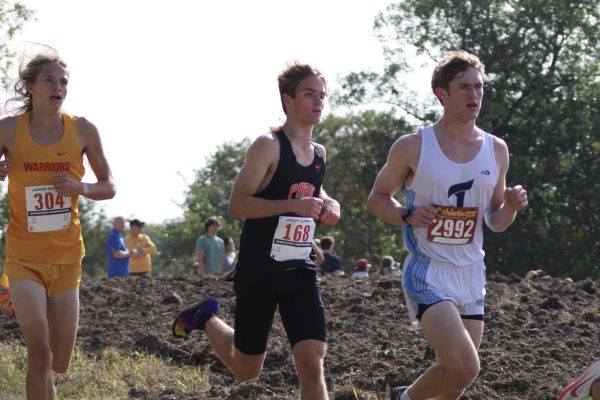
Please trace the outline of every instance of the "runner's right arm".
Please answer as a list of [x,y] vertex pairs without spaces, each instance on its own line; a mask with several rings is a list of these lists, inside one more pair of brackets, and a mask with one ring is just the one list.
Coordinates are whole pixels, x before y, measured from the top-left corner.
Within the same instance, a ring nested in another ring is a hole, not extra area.
[[279,146],[278,139],[272,135],[263,135],[254,141],[248,149],[245,161],[234,183],[229,201],[229,214],[236,218],[260,218],[292,212],[299,216],[318,219],[323,205],[323,199],[311,197],[289,200],[268,200],[253,196],[269,184],[266,180],[269,173],[277,166],[279,155]]
[[[368,199],[367,208],[372,214],[389,223],[397,225],[405,224],[401,216],[401,212],[405,209],[394,196],[402,187],[407,179],[416,169],[420,152],[421,139],[419,134],[411,134],[400,137],[392,146],[386,163],[378,175]],[[429,205],[424,205],[414,210],[407,219],[410,224],[415,227],[427,227],[435,219],[436,213],[435,209]]]

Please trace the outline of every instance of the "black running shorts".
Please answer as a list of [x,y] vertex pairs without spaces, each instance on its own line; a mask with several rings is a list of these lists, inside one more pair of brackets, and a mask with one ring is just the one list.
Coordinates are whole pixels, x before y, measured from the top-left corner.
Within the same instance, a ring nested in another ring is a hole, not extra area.
[[269,334],[276,310],[278,306],[284,328],[287,334],[291,347],[302,340],[311,339],[326,341],[326,328],[324,307],[315,271],[307,268],[293,269],[263,273],[246,270],[236,275],[234,281],[234,286],[236,297],[236,303],[234,327],[234,344],[239,351],[249,355],[257,355],[265,353]]

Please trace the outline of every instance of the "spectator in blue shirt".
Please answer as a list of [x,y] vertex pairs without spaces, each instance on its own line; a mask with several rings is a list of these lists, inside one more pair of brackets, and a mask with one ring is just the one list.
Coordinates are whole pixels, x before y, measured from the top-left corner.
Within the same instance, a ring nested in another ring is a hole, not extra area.
[[129,261],[130,253],[125,244],[124,238],[122,234],[125,226],[125,219],[121,216],[113,218],[113,228],[109,233],[106,240],[108,265],[107,272],[109,278],[119,276],[129,276]]
[[196,243],[197,273],[201,275],[208,274],[221,274],[224,270],[224,243],[222,239],[217,237],[217,233],[221,226],[218,217],[210,217],[205,222],[205,234],[199,237]]
[[321,265],[321,269],[327,274],[331,274],[335,276],[339,276],[344,275],[344,271],[342,271],[340,259],[333,253],[335,242],[333,237],[329,236],[324,236],[326,237],[321,238],[321,247],[323,254],[324,260]]

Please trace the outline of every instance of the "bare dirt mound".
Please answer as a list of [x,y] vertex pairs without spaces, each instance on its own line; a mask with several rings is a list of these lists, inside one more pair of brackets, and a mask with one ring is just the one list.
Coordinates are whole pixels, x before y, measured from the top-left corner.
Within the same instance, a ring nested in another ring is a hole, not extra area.
[[[240,385],[214,355],[201,333],[195,332],[185,341],[171,337],[171,321],[183,304],[193,303],[209,295],[222,299],[221,317],[230,323],[234,317],[233,285],[220,279],[183,275],[164,275],[155,277],[136,277],[112,279],[84,280],[81,287],[81,315],[77,346],[85,352],[98,355],[106,347],[117,347],[127,355],[143,349],[180,365],[199,365],[209,372],[209,388],[202,393],[184,395],[170,388],[161,393],[131,392],[131,398],[152,399],[298,399],[298,385],[288,343],[278,317],[271,335],[263,374],[258,380]],[[474,385],[467,390],[462,399],[513,399],[546,400],[555,399],[561,389],[593,361],[600,359],[600,283],[590,280],[575,282],[569,280],[540,276],[524,279],[514,276],[489,276],[485,335],[481,350],[481,373]],[[373,277],[368,281],[354,282],[349,279],[321,279],[322,292],[327,311],[329,344],[325,367],[327,384],[333,399],[386,399],[388,387],[411,382],[433,361],[433,354],[419,332],[409,326],[400,283],[398,279]],[[16,323],[0,317],[0,341],[22,339]]]

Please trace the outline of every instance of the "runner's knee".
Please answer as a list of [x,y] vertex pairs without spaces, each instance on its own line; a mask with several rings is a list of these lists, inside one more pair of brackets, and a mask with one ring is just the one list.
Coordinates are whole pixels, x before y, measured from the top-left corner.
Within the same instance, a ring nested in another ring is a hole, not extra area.
[[42,344],[34,345],[28,344],[27,348],[29,369],[36,373],[45,373],[51,369],[53,361],[53,355],[50,348],[47,344]]
[[243,365],[236,367],[231,367],[230,370],[238,380],[242,382],[254,379],[260,376],[262,369],[262,365]]
[[468,386],[475,380],[479,373],[480,367],[478,358],[475,358],[471,360],[463,360],[459,363],[449,368],[448,369],[454,389],[458,392],[463,390]]
[[315,352],[306,357],[300,357],[296,359],[296,366],[298,374],[300,379],[305,380],[318,380],[322,378],[323,372],[323,358],[319,352]]
[[55,373],[62,374],[66,373],[68,371],[70,364],[70,358],[60,359],[56,357],[54,357],[52,365],[52,369]]

